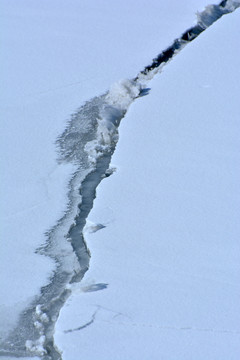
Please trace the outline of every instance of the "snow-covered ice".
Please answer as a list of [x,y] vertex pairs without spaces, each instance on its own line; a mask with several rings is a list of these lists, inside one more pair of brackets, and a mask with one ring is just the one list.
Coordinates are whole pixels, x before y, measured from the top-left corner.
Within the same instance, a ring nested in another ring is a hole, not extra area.
[[237,165],[239,158],[239,104],[238,100],[239,74],[238,64],[239,50],[235,45],[239,42],[238,30],[239,12],[222,19],[174,59],[159,77],[153,79],[150,95],[134,102],[120,127],[120,137],[112,162],[118,170],[99,185],[94,206],[89,218],[94,223],[112,221],[103,230],[87,235],[87,242],[92,255],[89,269],[82,283],[73,287],[73,294],[61,312],[54,340],[63,351],[63,359],[73,360],[78,352],[84,359],[177,359],[238,359],[240,354],[240,334],[238,308],[240,267],[239,262],[239,172]]
[[[2,78],[2,118],[1,167],[4,174],[1,190],[3,218],[0,268],[2,296],[0,306],[0,336],[4,338],[16,325],[19,314],[34,303],[31,315],[37,336],[26,339],[25,350],[39,356],[46,354],[44,330],[57,319],[46,314],[45,307],[36,303],[41,289],[48,284],[60,260],[62,274],[79,271],[79,265],[66,235],[77,214],[81,197],[78,192],[79,184],[95,165],[97,158],[117,144],[119,120],[128,112],[120,127],[120,138],[112,161],[113,166],[104,173],[106,177],[98,188],[93,210],[88,219],[85,235],[91,254],[90,269],[81,283],[66,286],[74,292],[61,311],[55,334],[55,340],[64,360],[107,358],[121,359],[198,358],[225,359],[230,357],[234,360],[239,357],[239,318],[237,310],[239,267],[238,245],[239,175],[237,164],[239,160],[238,121],[239,106],[238,35],[239,12],[224,17],[174,59],[161,74],[152,81],[150,95],[136,100],[142,88],[130,80],[151,61],[152,57],[171,44],[173,40],[193,24],[194,13],[210,3],[201,0],[183,4],[174,0],[166,2],[153,0],[136,2],[130,0],[110,3],[106,0],[85,2],[43,1],[10,1],[2,0],[2,42],[1,63],[7,70]],[[88,165],[71,184],[73,192],[70,205],[68,196],[70,180],[80,167],[70,152],[71,164],[56,153],[56,139],[62,134],[74,136],[78,134],[64,132],[69,115],[86,101],[100,94],[101,111],[96,121],[96,139],[92,139],[83,147],[88,154]],[[51,258],[41,255],[39,249],[53,232],[52,241],[48,251]],[[208,25],[206,18],[199,15],[204,26]],[[54,230],[61,218],[62,225]]]

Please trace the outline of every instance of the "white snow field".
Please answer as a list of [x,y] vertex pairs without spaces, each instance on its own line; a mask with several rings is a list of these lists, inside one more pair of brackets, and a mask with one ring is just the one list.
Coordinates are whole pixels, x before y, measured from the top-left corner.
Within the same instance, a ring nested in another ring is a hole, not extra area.
[[[85,239],[91,252],[90,267],[81,283],[68,285],[63,275],[80,270],[77,259],[66,237],[78,211],[77,205],[81,200],[78,189],[84,177],[90,171],[97,153],[106,150],[93,141],[88,144],[90,167],[79,172],[72,186],[71,202],[68,197],[70,181],[79,168],[76,163],[58,162],[56,140],[64,131],[72,113],[87,101],[112,89],[107,99],[109,106],[118,102],[126,106],[126,93],[118,92],[122,85],[129,87],[129,101],[139,93],[127,80],[112,87],[119,79],[131,79],[176,38],[195,23],[195,12],[210,3],[204,0],[181,2],[175,0],[121,1],[94,0],[88,1],[79,0],[59,1],[1,0],[1,65],[3,69],[1,100],[2,135],[1,146],[1,197],[2,207],[0,265],[1,292],[0,307],[0,340],[4,341],[13,333],[11,340],[0,354],[3,360],[31,356],[44,359],[67,360],[120,359],[213,360],[240,359],[240,318],[238,309],[240,264],[239,248],[240,174],[238,166],[240,154],[239,139],[239,24],[240,14],[239,10],[222,18],[190,44],[147,85],[152,88],[149,95],[135,100],[119,127],[119,140],[112,161],[115,173],[101,182],[85,230]],[[44,312],[44,292],[60,268],[62,276],[53,288],[71,289],[72,293],[61,310],[55,329],[54,340],[59,353],[46,353],[46,323],[55,323],[56,315],[49,317]],[[43,247],[53,230],[54,235],[47,257],[36,250]],[[103,132],[99,126],[105,145],[109,141],[107,132]],[[30,318],[36,334],[32,335],[32,328],[26,329]]]
[[80,286],[76,286],[74,292],[61,312],[54,340],[63,352],[63,360],[75,360],[78,353],[83,359],[155,359],[174,360],[209,359],[213,360],[240,359],[240,318],[238,308],[240,291],[239,280],[240,270],[239,253],[240,172],[238,166],[240,154],[239,141],[240,126],[239,119],[239,85],[240,81],[239,60],[239,12],[222,19],[179,54],[151,84],[152,89],[149,95],[134,102],[120,127],[120,138],[112,162],[118,171],[99,185],[93,209],[89,217],[90,222],[108,225],[103,230],[87,235],[87,241],[92,256],[89,270]]

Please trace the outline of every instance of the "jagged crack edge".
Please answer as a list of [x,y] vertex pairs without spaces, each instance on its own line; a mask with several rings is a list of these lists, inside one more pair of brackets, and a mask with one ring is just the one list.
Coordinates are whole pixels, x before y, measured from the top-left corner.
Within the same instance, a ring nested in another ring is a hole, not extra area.
[[[174,40],[173,44],[153,59],[152,64],[147,66],[132,80],[128,80],[129,84],[120,84],[120,88],[123,85],[127,91],[125,93],[127,101],[119,106],[118,99],[114,98],[114,89],[110,92],[112,96],[109,102],[110,109],[117,109],[117,114],[115,110],[116,121],[111,124],[117,129],[120,123],[121,119],[125,116],[128,106],[133,102],[135,98],[148,94],[149,90],[145,88],[145,84],[152,79],[157,72],[161,71],[162,67],[167,63],[181,50],[189,43],[195,39],[212,24],[224,15],[236,10],[240,5],[239,1],[229,0],[224,0],[218,5],[209,5],[203,12],[198,14],[198,20],[197,24],[183,33],[178,39]],[[42,358],[50,359],[61,359],[61,354],[54,344],[53,337],[55,323],[59,312],[66,300],[72,292],[63,285],[61,295],[53,298],[53,302],[62,299],[61,305],[58,308],[56,319],[51,323],[51,333],[44,345],[46,350],[47,355]],[[65,149],[60,153],[59,162],[70,161],[81,166],[88,160],[83,147],[82,152],[76,153],[68,153]],[[94,195],[87,216],[93,205],[93,201],[96,195],[96,188],[106,173],[109,164],[118,139],[114,139],[114,146],[108,154],[108,160],[104,159],[104,150],[104,146],[102,151],[95,164],[95,171],[102,158],[105,162],[105,169],[95,187],[92,193]],[[63,135],[75,136],[67,131],[71,128],[72,121],[77,119],[77,114],[85,107],[92,107],[93,100],[98,101],[106,97],[110,94],[108,93],[89,101],[76,113],[72,117]],[[77,234],[74,234],[75,230],[79,224],[76,224],[77,215],[74,220],[74,224],[70,228],[67,236],[70,236],[71,244],[80,264],[82,256],[77,250],[77,246],[72,239]],[[70,281],[66,281],[65,284],[81,280],[88,268],[88,265],[83,267],[84,271],[80,272],[72,277],[68,275],[68,280],[71,277]],[[69,213],[71,209],[71,203],[69,202],[65,215],[57,223],[49,234],[52,234],[60,225],[63,220]],[[28,310],[33,313],[33,311],[40,299],[36,297],[37,300],[27,309],[23,312],[22,317],[24,318]],[[15,356],[28,356],[39,355],[34,353],[30,354],[22,349]],[[37,251],[44,253],[51,257],[48,246],[44,246]],[[82,233],[82,249],[85,248],[85,255],[90,255]],[[81,187],[84,183],[84,180],[89,181],[89,176],[93,176],[94,170],[87,173],[82,182]],[[58,266],[52,278],[53,279],[59,270],[59,263],[57,257],[52,256]],[[57,138],[57,145],[61,148],[61,143],[62,137]],[[81,214],[81,205],[85,203],[81,201],[78,205],[79,211]],[[5,354],[10,353],[14,356],[13,352],[7,350],[1,352]],[[131,94],[131,87],[135,85],[136,90]],[[44,293],[50,284],[40,290]],[[99,125],[97,116],[95,116],[96,126]],[[88,142],[94,141],[94,138],[89,138]],[[89,132],[87,131],[84,133],[89,137]],[[42,304],[44,310],[46,310],[46,305]],[[79,138],[78,145],[82,146]],[[48,334],[50,329],[45,329]],[[71,197],[71,189],[68,196]],[[81,193],[82,188],[78,189]],[[82,223],[82,230],[84,226]]]

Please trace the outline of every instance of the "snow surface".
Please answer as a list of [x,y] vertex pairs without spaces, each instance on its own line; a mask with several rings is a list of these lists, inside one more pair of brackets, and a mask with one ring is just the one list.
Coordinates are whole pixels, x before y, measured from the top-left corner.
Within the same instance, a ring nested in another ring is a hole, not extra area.
[[[231,348],[232,360],[239,358],[239,316],[237,310],[239,267],[238,245],[239,225],[237,218],[239,211],[239,176],[237,165],[239,158],[238,132],[239,52],[235,45],[239,42],[238,31],[239,11],[222,19],[180,54],[151,84],[152,90],[149,96],[141,98],[134,103],[120,127],[120,140],[112,162],[119,170],[100,185],[94,207],[89,219],[93,222],[91,229],[107,227],[86,237],[92,256],[90,269],[81,285],[73,286],[74,293],[62,311],[57,327],[55,340],[65,360],[76,360],[76,354],[86,359],[101,358],[125,359],[130,358],[196,358],[227,359]],[[121,78],[132,78],[177,36],[193,24],[194,13],[207,5],[208,1],[190,1],[183,5],[175,0],[165,2],[153,0],[131,1],[59,1],[1,0],[1,65],[6,70],[2,76],[1,113],[2,120],[1,167],[4,174],[1,189],[2,212],[0,270],[1,277],[0,336],[5,336],[15,325],[19,314],[38,294],[42,286],[47,284],[55,266],[52,260],[34,252],[46,239],[45,232],[51,229],[65,212],[68,203],[67,186],[71,175],[76,169],[73,165],[57,163],[55,140],[63,131],[72,112],[92,97],[103,93]],[[67,331],[89,324],[80,331]],[[110,101],[114,102],[114,88]]]
[[73,360],[78,353],[85,359],[185,359],[238,359],[240,355],[240,336],[238,302],[240,293],[239,238],[240,230],[238,218],[240,207],[239,185],[240,175],[237,165],[239,161],[239,68],[238,64],[239,50],[235,45],[239,42],[239,12],[222,19],[174,59],[159,77],[153,80],[150,95],[134,102],[120,127],[120,139],[112,161],[118,171],[99,185],[94,206],[89,218],[94,223],[108,225],[100,231],[89,234],[87,240],[92,256],[89,270],[80,286],[73,284],[73,294],[61,312],[54,340],[63,352],[63,359]]

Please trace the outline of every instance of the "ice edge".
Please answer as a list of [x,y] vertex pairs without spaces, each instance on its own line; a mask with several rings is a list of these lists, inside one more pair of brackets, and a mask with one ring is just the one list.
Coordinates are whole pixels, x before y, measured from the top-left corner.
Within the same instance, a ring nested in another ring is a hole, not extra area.
[[[89,266],[90,254],[84,239],[83,232],[87,217],[93,206],[93,202],[96,196],[96,189],[101,181],[107,174],[112,156],[118,140],[118,128],[130,105],[137,98],[148,94],[149,90],[146,85],[173,57],[189,43],[195,39],[210,26],[224,15],[232,12],[240,6],[240,1],[225,0],[216,5],[208,5],[203,12],[197,14],[197,24],[187,30],[178,38],[174,40],[173,44],[162,52],[132,80],[125,80],[113,85],[109,92],[89,101],[74,114],[63,134],[57,139],[60,155],[60,161],[73,162],[78,168],[69,183],[69,203],[67,212],[48,233],[47,243],[37,251],[55,260],[56,268],[49,284],[41,289],[41,293],[31,305],[21,314],[18,327],[12,332],[0,352],[0,356],[9,356],[13,357],[26,356],[39,356],[44,360],[61,360],[61,353],[54,344],[54,328],[60,310],[71,293],[69,284],[81,281]],[[65,233],[66,224],[69,224],[69,231]],[[79,122],[83,129],[79,129]]]

